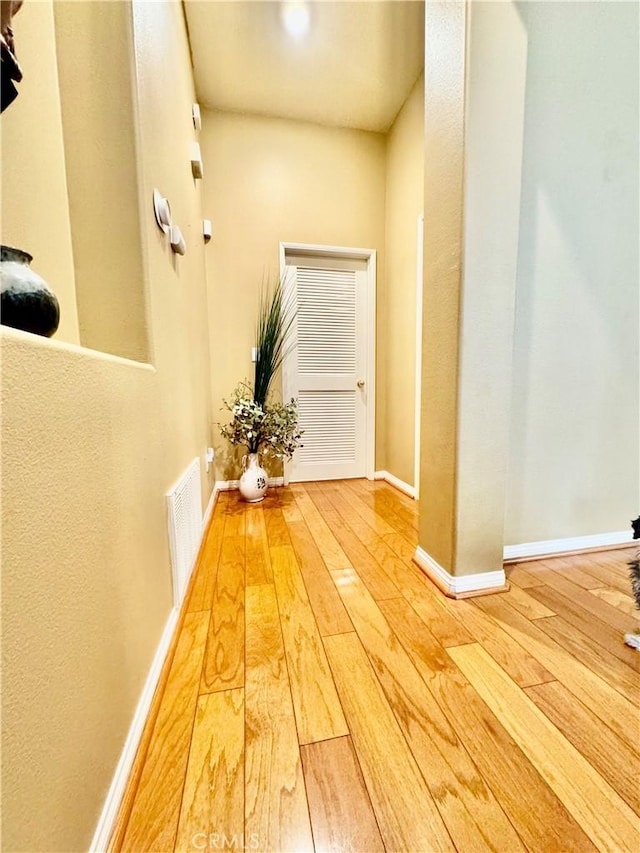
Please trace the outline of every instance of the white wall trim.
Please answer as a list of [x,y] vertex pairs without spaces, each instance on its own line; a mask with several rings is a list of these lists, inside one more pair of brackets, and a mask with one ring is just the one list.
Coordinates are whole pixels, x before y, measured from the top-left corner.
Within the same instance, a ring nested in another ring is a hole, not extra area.
[[519,544],[504,547],[504,561],[538,558],[549,555],[604,548],[633,543],[633,532],[629,530],[552,540],[545,540]]
[[452,575],[418,545],[413,560],[419,567],[445,594],[455,597],[463,597],[490,590],[498,590],[504,588],[506,584],[506,577],[503,569],[495,571],[475,573],[471,575],[459,576]]
[[415,360],[414,419],[415,423],[414,450],[414,492],[413,496],[416,500],[419,498],[420,476],[421,429],[422,368],[422,324],[423,302],[424,230],[424,214],[420,214],[417,223],[416,305]]
[[142,693],[138,702],[112,782],[110,787],[89,849],[90,853],[104,853],[107,847],[130,774],[143,731],[148,717],[156,688],[166,659],[177,624],[179,612],[175,606],[170,612],[154,656]]
[[310,244],[284,241],[280,243],[281,272],[284,273],[285,259],[286,252],[297,253],[320,254],[324,256],[343,258],[348,257],[367,261],[376,251],[368,248],[359,248],[318,244]]
[[[222,491],[235,490],[239,488],[239,480],[220,481],[216,481],[215,488],[216,491]],[[268,487],[280,487],[284,485],[284,477],[271,477],[267,479]]]
[[[376,344],[377,250],[373,249],[336,246],[281,241],[279,246],[280,254],[280,276],[282,281],[285,275],[287,253],[303,253],[313,256],[356,259],[367,261],[367,277],[366,312],[367,338],[366,342],[367,364],[365,377],[367,398],[366,447],[365,476],[369,479],[374,479],[376,446]],[[287,381],[287,358],[283,366],[283,394],[285,398],[290,396],[286,387]],[[289,482],[288,465],[285,461],[285,483]]]
[[385,481],[410,497],[415,499],[415,488],[408,484],[389,472],[384,470],[375,471],[373,479]]
[[[202,537],[203,538],[205,534],[213,513],[217,500],[219,490],[216,483],[213,488],[202,519]],[[202,545],[202,539],[201,540]]]

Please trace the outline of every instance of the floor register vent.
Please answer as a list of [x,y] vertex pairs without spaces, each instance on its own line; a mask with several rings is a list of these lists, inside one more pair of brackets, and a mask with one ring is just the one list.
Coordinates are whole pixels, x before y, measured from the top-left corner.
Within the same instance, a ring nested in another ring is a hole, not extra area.
[[201,538],[202,522],[200,464],[199,458],[195,458],[176,484],[167,495],[168,521],[174,600],[176,608],[181,605],[197,555]]

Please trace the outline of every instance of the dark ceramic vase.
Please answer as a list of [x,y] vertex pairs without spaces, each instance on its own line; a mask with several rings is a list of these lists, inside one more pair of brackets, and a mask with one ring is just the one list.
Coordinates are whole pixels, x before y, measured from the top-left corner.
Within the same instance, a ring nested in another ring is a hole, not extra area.
[[29,267],[33,256],[22,250],[2,245],[0,249],[0,284],[1,290],[0,321],[4,325],[50,338],[57,330],[60,318],[60,312],[58,300],[45,281]]

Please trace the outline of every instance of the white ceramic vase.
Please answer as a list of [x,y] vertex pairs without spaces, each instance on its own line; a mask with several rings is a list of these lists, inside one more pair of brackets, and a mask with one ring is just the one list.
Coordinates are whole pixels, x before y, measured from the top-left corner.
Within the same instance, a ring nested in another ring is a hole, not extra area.
[[239,488],[241,495],[245,501],[253,503],[263,501],[267,490],[267,474],[264,468],[260,467],[259,453],[250,453],[247,455],[243,456],[242,462],[243,468],[243,473],[239,482]]

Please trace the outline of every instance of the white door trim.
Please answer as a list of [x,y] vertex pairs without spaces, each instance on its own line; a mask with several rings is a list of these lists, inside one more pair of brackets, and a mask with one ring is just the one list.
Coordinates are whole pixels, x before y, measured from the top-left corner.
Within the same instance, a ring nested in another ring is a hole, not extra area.
[[[366,321],[367,336],[365,377],[368,399],[366,425],[366,477],[373,481],[375,470],[375,449],[376,377],[375,367],[376,362],[376,277],[377,251],[372,249],[332,246],[317,244],[309,244],[280,241],[280,272],[281,280],[286,274],[286,252],[326,258],[358,259],[367,262]],[[288,465],[285,461],[284,472],[284,482],[288,483]],[[287,372],[283,371],[283,382]],[[287,388],[282,388],[285,396]]]
[[423,298],[423,270],[424,214],[420,214],[417,223],[417,256],[416,279],[416,308],[415,351],[415,428],[414,461],[414,498],[418,500],[420,489],[420,466],[421,432],[422,350],[422,320]]

